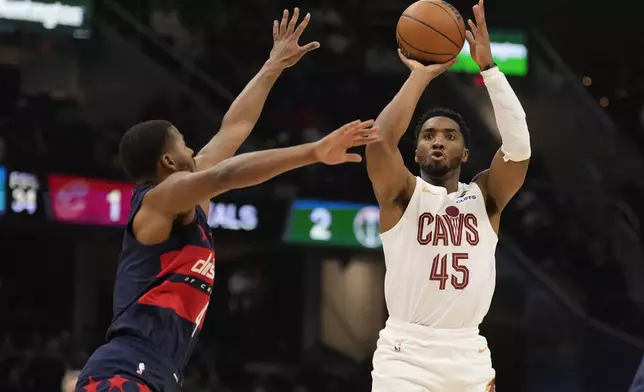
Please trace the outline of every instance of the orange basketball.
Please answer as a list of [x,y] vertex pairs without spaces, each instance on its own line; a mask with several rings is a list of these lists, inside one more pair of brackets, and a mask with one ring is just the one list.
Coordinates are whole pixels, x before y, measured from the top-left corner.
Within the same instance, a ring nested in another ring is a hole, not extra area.
[[406,9],[398,21],[396,34],[399,47],[406,56],[424,63],[441,63],[446,62],[457,56],[463,47],[465,40],[465,26],[462,16],[452,5],[440,0],[421,0],[414,3]]

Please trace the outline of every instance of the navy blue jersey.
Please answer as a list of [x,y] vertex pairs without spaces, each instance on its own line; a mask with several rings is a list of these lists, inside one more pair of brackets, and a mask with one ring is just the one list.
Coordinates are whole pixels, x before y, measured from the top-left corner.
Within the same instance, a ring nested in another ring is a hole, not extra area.
[[154,245],[142,245],[133,236],[132,221],[140,207],[144,196],[154,185],[139,185],[134,191],[131,204],[131,212],[123,240],[116,278],[113,301],[114,317],[107,333],[108,342],[118,337],[134,337],[144,342],[182,373],[196,342],[206,314],[215,277],[215,255],[212,237],[205,212],[197,205],[194,221],[188,225],[175,225],[168,239],[162,243]]

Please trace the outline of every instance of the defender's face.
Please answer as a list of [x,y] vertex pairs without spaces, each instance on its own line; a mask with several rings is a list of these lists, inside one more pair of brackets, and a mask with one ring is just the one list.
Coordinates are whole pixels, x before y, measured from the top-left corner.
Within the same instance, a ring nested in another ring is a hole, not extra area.
[[194,151],[186,146],[183,135],[174,127],[172,127],[169,132],[169,136],[167,144],[167,152],[164,156],[164,165],[170,167],[175,171],[183,171],[196,172],[196,164],[193,157]]
[[432,117],[423,125],[419,134],[415,160],[420,165],[421,171],[434,178],[442,178],[457,168],[468,159],[469,151],[465,146],[465,142],[458,125],[454,120],[446,117]]

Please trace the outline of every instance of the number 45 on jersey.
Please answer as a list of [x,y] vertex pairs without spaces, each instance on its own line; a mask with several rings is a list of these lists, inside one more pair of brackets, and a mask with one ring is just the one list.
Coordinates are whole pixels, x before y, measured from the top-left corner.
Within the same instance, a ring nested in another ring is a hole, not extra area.
[[[450,258],[447,254],[442,256],[439,254],[433,258],[430,276],[430,280],[439,282],[439,290],[445,290],[447,283],[449,279],[453,289],[462,290],[469,284],[469,269],[460,263],[468,260],[468,253],[453,253]],[[448,271],[448,265],[451,261],[451,275]]]

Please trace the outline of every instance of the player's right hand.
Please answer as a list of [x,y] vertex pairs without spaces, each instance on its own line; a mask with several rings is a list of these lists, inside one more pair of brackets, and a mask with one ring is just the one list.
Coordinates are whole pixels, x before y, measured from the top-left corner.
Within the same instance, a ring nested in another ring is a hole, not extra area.
[[298,44],[299,39],[309,23],[311,16],[308,12],[303,21],[298,26],[297,24],[299,17],[299,8],[295,7],[293,15],[289,22],[289,10],[284,10],[281,22],[273,21],[273,35],[274,43],[271,51],[269,60],[281,68],[288,68],[294,65],[307,53],[320,47],[320,43],[315,41],[302,46]]
[[356,121],[346,124],[315,143],[314,147],[314,151],[317,161],[329,165],[335,165],[350,162],[361,162],[362,158],[360,154],[346,153],[349,148],[370,144],[379,140],[379,129],[373,128],[374,120],[364,121],[356,120]]
[[417,61],[409,58],[404,55],[400,49],[398,49],[398,54],[401,60],[412,72],[412,74],[416,74],[422,76],[424,80],[428,83],[436,77],[443,73],[458,61],[456,57],[449,61],[444,63],[440,63],[428,65],[424,65]]

